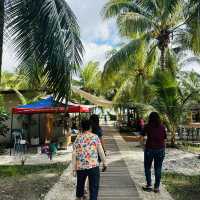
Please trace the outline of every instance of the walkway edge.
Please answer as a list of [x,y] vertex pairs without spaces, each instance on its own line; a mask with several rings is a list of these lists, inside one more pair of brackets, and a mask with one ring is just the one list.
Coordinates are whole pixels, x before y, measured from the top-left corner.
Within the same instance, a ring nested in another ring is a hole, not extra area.
[[[135,184],[138,192],[141,199],[146,200],[151,200],[149,199],[158,200],[174,200],[172,197],[164,187],[165,186],[161,185],[161,194],[148,193],[148,194],[142,190],[143,180],[141,182],[141,173],[144,174],[143,169],[143,162],[141,167],[138,162],[138,164],[131,158],[134,152],[131,150],[123,138],[119,133],[117,129],[113,128],[116,130],[115,134],[113,134],[113,138],[114,138],[118,146],[120,152],[126,164],[131,177]],[[138,165],[138,168],[136,172],[135,168],[133,171],[133,166],[137,166]],[[142,166],[142,170],[141,168]]]
[[67,168],[60,177],[59,181],[56,183],[55,184],[46,195],[44,199],[45,200],[74,200],[75,198],[75,190],[74,190],[76,182],[75,183],[75,179],[72,174],[72,164],[71,161],[69,165]]

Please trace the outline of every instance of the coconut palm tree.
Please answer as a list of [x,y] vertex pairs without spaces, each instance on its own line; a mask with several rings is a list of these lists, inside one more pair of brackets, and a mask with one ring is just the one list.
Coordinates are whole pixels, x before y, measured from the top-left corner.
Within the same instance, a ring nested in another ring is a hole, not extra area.
[[[30,88],[31,84],[30,86],[29,80],[24,78],[24,75],[20,74],[13,73],[5,71],[2,74],[2,81],[0,86],[0,90],[1,89],[13,90],[16,94],[18,98],[21,102],[22,104],[26,104],[32,102],[33,102],[44,96],[45,96],[45,92],[38,89],[41,89],[41,86],[38,85],[36,81],[36,84],[38,88],[32,87],[34,88]],[[34,98],[27,98],[19,91],[22,90],[29,90],[31,89],[33,90],[32,94],[34,94]],[[34,92],[34,89],[37,89],[37,91],[35,90]],[[33,73],[32,75],[34,75]]]
[[[1,73],[2,60],[3,50],[3,40],[4,24],[4,10],[5,12],[4,5],[4,0],[1,0],[0,3],[0,75]],[[1,75],[0,77],[0,83],[1,81]]]
[[163,70],[166,66],[166,53],[169,46],[173,40],[180,37],[183,38],[187,38],[189,41],[186,43],[189,48],[193,49],[196,53],[200,53],[200,41],[199,37],[200,33],[200,28],[196,28],[197,26],[200,27],[199,12],[199,4],[197,0],[181,1],[183,0],[140,0],[142,1],[134,0],[109,0],[105,5],[103,9],[103,15],[105,19],[113,17],[117,17],[117,22],[120,34],[123,36],[130,38],[139,38],[148,42],[155,45],[160,51],[160,65]]
[[33,58],[29,58],[25,63],[22,63],[18,66],[17,71],[18,77],[20,77],[20,81],[21,83],[23,82],[27,85],[24,87],[34,90],[45,90],[45,89],[50,91],[50,88],[47,87],[46,82],[46,77],[44,74],[43,70],[44,70],[42,66]]
[[189,0],[187,4],[185,5],[187,6],[185,12],[185,14],[188,13],[188,19],[186,24],[186,28],[183,30],[179,31],[179,38],[178,42],[181,44],[181,48],[187,49],[188,47],[188,46],[193,50],[195,54],[199,55],[200,43],[200,1],[196,0]]
[[166,123],[171,134],[171,144],[175,146],[176,138],[176,132],[179,125],[184,112],[186,112],[188,107],[188,103],[192,100],[192,98],[198,95],[200,90],[199,85],[194,87],[194,80],[192,84],[191,82],[191,76],[193,76],[193,74],[189,75],[187,80],[182,79],[178,81],[176,79],[172,74],[172,73],[167,70],[163,71],[158,69],[155,73],[153,78],[150,82],[155,89],[156,94],[152,100],[151,104],[155,109],[161,113]]
[[5,0],[5,2],[1,1],[0,12],[2,17],[0,23],[0,57],[2,53],[1,43],[2,45],[3,28],[4,20],[5,18],[6,29],[8,30],[10,36],[13,41],[18,57],[24,63],[33,56],[42,68],[47,80],[46,84],[52,89],[54,96],[58,99],[69,97],[70,85],[72,73],[76,72],[81,64],[83,47],[80,40],[79,27],[75,16],[65,0]]
[[89,92],[93,94],[98,95],[100,94],[101,85],[101,72],[99,68],[99,63],[94,61],[89,61],[80,71],[79,76],[79,80],[75,80],[74,83],[74,85],[76,85],[80,87],[82,89],[87,92]]
[[[158,64],[158,59],[156,51],[156,48],[149,48],[147,42],[140,40],[133,40],[116,52],[114,54],[106,63],[104,67],[104,71],[103,72],[102,77],[104,84],[106,81],[108,87],[114,83],[118,84],[116,86],[116,93],[114,99],[115,103],[122,101],[121,97],[127,95],[133,99],[131,100],[135,102],[145,103],[145,93],[147,85],[144,83],[151,78],[155,69]],[[127,101],[127,96],[126,98]]]
[[188,72],[183,71],[178,74],[178,81],[179,87],[180,87],[182,92],[181,95],[186,97],[190,98],[190,101],[188,107],[192,105],[190,104],[195,104],[199,103],[200,99],[199,95],[200,87],[200,75],[193,71],[189,72]]

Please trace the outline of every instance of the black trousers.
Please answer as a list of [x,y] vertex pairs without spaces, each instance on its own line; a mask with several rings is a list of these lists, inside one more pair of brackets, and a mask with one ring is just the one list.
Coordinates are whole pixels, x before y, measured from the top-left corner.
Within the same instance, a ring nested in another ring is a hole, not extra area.
[[144,162],[145,174],[148,187],[152,185],[151,180],[151,168],[153,160],[154,160],[155,179],[155,181],[154,187],[159,189],[161,178],[162,166],[165,155],[165,150],[163,149],[145,149],[144,154]]
[[77,182],[76,193],[76,197],[81,198],[79,197],[83,197],[84,193],[85,183],[87,176],[89,179],[89,184],[90,200],[97,200],[99,187],[100,176],[100,172],[99,167],[97,167],[93,168],[84,170],[78,170],[77,173]]

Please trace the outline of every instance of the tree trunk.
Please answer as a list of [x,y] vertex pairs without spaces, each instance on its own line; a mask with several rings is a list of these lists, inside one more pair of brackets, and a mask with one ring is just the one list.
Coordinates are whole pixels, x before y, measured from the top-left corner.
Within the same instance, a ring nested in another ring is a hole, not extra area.
[[172,128],[171,135],[171,146],[174,147],[175,147],[176,139],[176,129],[174,128]]
[[160,61],[161,69],[164,70],[165,68],[165,47],[163,47],[165,46],[161,47],[160,51],[161,49],[161,54]]
[[3,37],[4,33],[3,35],[4,31],[4,11],[5,13],[4,5],[4,1],[6,0],[0,0],[0,84],[1,82],[1,78],[2,68],[2,64],[3,48]]

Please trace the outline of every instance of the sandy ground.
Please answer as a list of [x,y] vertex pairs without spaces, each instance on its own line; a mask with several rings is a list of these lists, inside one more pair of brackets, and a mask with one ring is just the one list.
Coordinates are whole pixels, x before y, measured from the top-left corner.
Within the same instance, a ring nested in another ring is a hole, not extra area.
[[10,156],[9,153],[8,153],[4,155],[0,155],[0,165],[14,165],[21,164],[21,161],[22,157],[26,159],[25,164],[28,165],[33,165],[46,164],[50,164],[54,163],[70,161],[71,159],[72,146],[69,146],[67,150],[62,150],[58,151],[56,155],[55,156],[54,155],[52,160],[50,160],[46,154],[36,153],[38,154],[18,154]]
[[[163,170],[166,172],[172,172],[181,173],[187,175],[196,175],[200,174],[200,160],[198,155],[177,149],[173,148],[167,148],[166,150],[166,154],[163,166]],[[134,152],[137,152],[137,156],[139,160],[143,160],[143,152],[141,148],[139,147],[139,143],[133,142],[128,142],[128,145],[132,151],[132,152],[134,156]]]
[[[141,147],[138,147],[140,143],[134,142],[130,142],[126,143],[121,136],[116,133],[115,139],[120,149],[121,155],[126,162],[129,169],[129,172],[135,183],[139,192],[141,199],[146,200],[173,200],[173,199],[162,184],[161,188],[161,193],[159,194],[143,192],[142,187],[145,183],[143,168],[143,151]],[[165,171],[176,172],[186,174],[200,174],[200,161],[197,155],[176,149],[166,149],[166,157],[163,168]],[[45,200],[75,200],[75,180],[72,175],[70,168],[68,168],[63,174],[60,179],[48,193],[45,198]],[[119,157],[114,154],[107,151],[108,155],[108,162],[114,162],[120,159]]]
[[44,172],[40,174],[36,174],[38,173],[23,176],[9,177],[4,177],[0,179],[0,200],[40,200],[44,199],[45,194],[48,192],[59,179],[59,175],[55,173],[46,173]]
[[166,152],[166,157],[164,163],[163,169],[166,171],[173,172],[181,173],[187,175],[199,175],[200,173],[200,162],[199,155],[191,153],[177,149],[167,149]]

